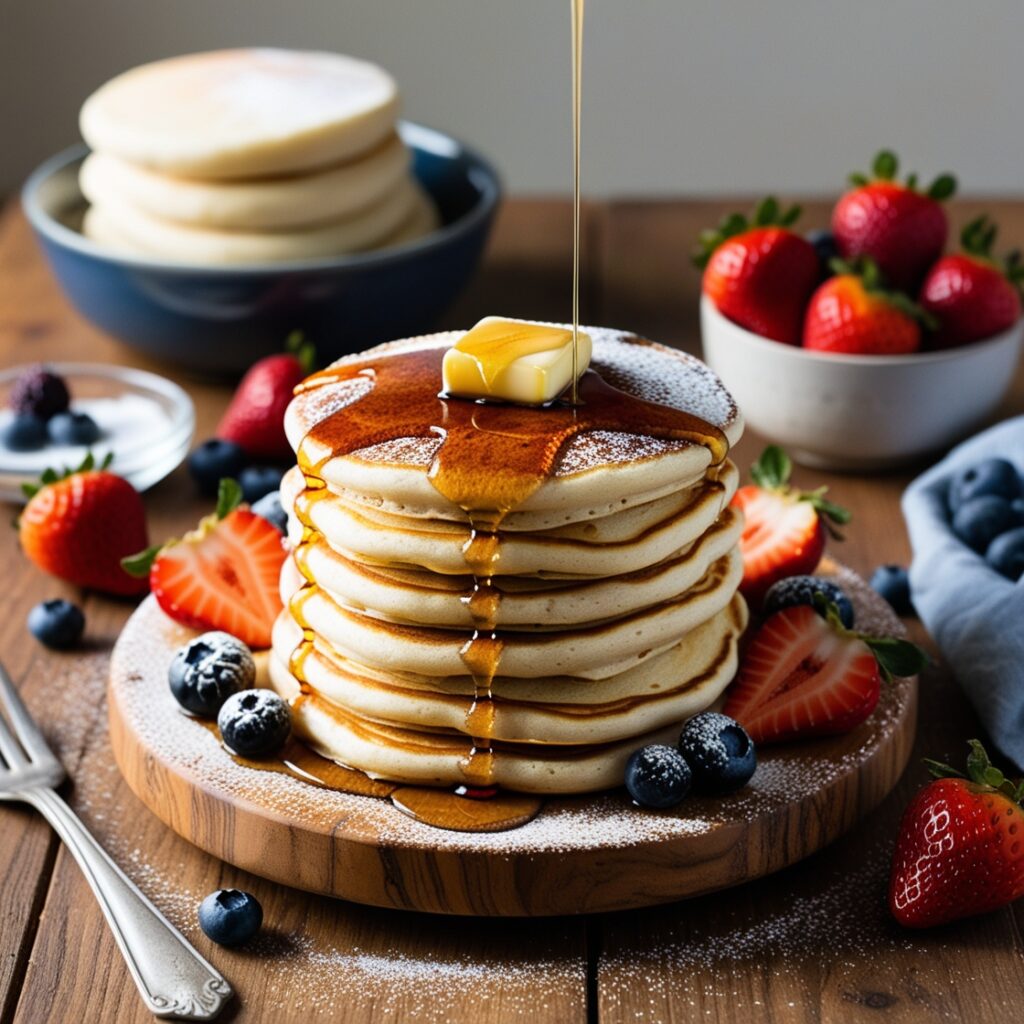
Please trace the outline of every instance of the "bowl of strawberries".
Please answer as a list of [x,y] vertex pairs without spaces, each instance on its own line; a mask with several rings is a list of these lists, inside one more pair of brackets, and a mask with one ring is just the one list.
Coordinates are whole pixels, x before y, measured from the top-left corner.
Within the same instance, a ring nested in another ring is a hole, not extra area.
[[784,209],[771,197],[760,204],[751,219],[735,213],[701,236],[696,262],[703,267],[701,318],[704,358],[734,394],[749,424],[807,465],[852,470],[885,468],[922,459],[968,434],[990,416],[1009,389],[1024,337],[1020,288],[1024,278],[1019,252],[1001,260],[995,256],[996,226],[985,216],[969,222],[961,233],[959,251],[946,253],[949,225],[942,203],[956,188],[951,175],[940,175],[927,190],[918,189],[915,175],[897,183],[897,158],[886,150],[876,158],[871,176],[857,175],[832,212],[830,230],[801,234],[795,228],[800,208]]

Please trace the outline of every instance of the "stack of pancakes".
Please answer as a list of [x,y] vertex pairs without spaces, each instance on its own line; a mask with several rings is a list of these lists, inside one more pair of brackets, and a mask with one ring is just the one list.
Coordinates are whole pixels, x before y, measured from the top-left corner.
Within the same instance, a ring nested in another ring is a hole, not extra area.
[[[743,524],[729,504],[739,476],[729,459],[713,465],[709,449],[696,443],[605,431],[580,432],[563,446],[551,475],[501,521],[492,572],[494,626],[503,648],[490,691],[488,783],[528,792],[581,793],[620,785],[625,759],[640,744],[675,734],[681,721],[714,703],[733,676],[747,608],[736,590],[743,572],[737,546]],[[293,701],[295,728],[318,752],[378,778],[434,785],[481,784],[473,769],[480,690],[463,656],[479,622],[466,552],[474,533],[468,514],[438,493],[428,475],[443,440],[436,435],[388,440],[351,453],[331,452],[317,464],[317,479],[295,467],[281,486],[295,552],[281,576],[285,608],[275,629],[270,672],[276,689]],[[610,384],[634,396],[696,414],[735,444],[743,428],[733,400],[706,366],[691,357],[620,332],[587,328],[594,342],[592,368]],[[293,399],[285,423],[295,450],[318,425],[366,397],[372,377],[332,381],[330,376]],[[414,350],[449,348],[461,335],[448,333],[386,345],[338,363],[369,363]],[[424,380],[423,387],[436,394],[441,380]]]
[[439,221],[433,204],[411,174],[409,152],[395,130],[399,96],[393,79],[376,65],[335,54],[265,49],[245,49],[196,54],[156,62],[125,72],[97,90],[81,108],[81,132],[93,150],[82,166],[79,183],[90,204],[82,230],[96,241],[122,251],[202,265],[248,264],[339,255],[400,244],[432,231]]

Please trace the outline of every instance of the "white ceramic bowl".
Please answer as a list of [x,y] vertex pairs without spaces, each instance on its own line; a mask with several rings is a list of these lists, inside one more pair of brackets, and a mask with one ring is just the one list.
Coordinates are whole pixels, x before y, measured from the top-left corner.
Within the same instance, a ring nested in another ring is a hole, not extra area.
[[1002,334],[963,347],[904,356],[865,356],[822,354],[757,336],[724,317],[706,296],[701,297],[701,321],[704,358],[734,396],[748,424],[805,465],[844,470],[878,469],[911,462],[946,448],[984,422],[1001,401],[1011,384],[1024,336],[1024,319]]

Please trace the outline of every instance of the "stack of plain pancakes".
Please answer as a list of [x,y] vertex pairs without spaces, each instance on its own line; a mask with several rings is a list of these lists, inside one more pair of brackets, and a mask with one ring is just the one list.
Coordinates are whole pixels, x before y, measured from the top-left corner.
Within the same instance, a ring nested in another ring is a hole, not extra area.
[[121,74],[90,96],[81,109],[80,130],[93,151],[80,170],[80,188],[91,204],[82,227],[86,235],[109,247],[139,255],[203,265],[251,264],[339,255],[400,244],[432,231],[438,224],[436,209],[410,172],[410,153],[395,130],[399,96],[393,78],[376,65],[335,54],[267,49],[242,49],[189,55],[155,62]]
[[[626,759],[638,745],[675,734],[681,721],[713,704],[734,674],[747,609],[737,590],[743,570],[737,547],[742,523],[729,504],[739,476],[728,458],[715,466],[706,446],[627,433],[595,431],[577,434],[563,446],[551,476],[501,522],[492,585],[500,592],[495,625],[504,647],[492,694],[490,782],[509,789],[545,793],[586,792],[620,785]],[[281,486],[294,549],[280,580],[285,608],[275,627],[270,673],[276,690],[292,701],[295,728],[319,753],[375,777],[416,784],[465,785],[474,747],[476,684],[462,656],[475,627],[471,604],[474,586],[464,554],[473,532],[467,513],[437,492],[428,475],[442,440],[436,435],[389,440],[349,454],[328,451],[313,482],[296,466]],[[621,332],[587,328],[593,340],[592,369],[627,394],[693,413],[723,432],[731,446],[743,432],[740,414],[717,378],[697,359]],[[285,429],[297,452],[311,430],[367,396],[373,377],[362,376],[301,390],[288,409]],[[462,335],[458,331],[392,343],[336,363],[368,362],[423,348],[446,349]],[[315,501],[304,500],[310,484],[327,483]],[[441,380],[422,381],[436,395]]]

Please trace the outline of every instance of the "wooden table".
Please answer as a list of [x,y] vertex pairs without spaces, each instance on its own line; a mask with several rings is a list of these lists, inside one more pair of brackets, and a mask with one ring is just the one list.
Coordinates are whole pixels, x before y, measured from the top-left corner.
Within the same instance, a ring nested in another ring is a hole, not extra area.
[[[132,606],[86,595],[87,643],[83,651],[61,655],[45,651],[25,631],[26,612],[37,601],[62,594],[81,601],[84,597],[33,570],[18,551],[14,531],[1,532],[0,647],[4,660],[74,779],[69,796],[84,819],[134,880],[228,977],[239,995],[222,1020],[276,1022],[326,1018],[338,1021],[611,1022],[947,1021],[998,1022],[1021,1018],[1024,994],[1021,934],[1024,905],[923,934],[903,932],[886,917],[884,893],[896,822],[910,794],[926,779],[919,755],[960,757],[978,726],[941,664],[923,676],[918,750],[899,789],[851,835],[794,868],[739,889],[666,907],[607,916],[532,921],[466,920],[407,915],[329,901],[267,883],[212,859],[167,830],[129,792],[112,764],[106,729],[104,686],[108,651]],[[42,820],[27,808],[3,806],[0,820],[0,1023],[148,1021],[95,902],[77,868]],[[697,229],[716,220],[727,204],[686,202],[610,202],[586,207],[583,307],[585,321],[621,326],[691,349],[697,346],[698,278],[687,259]],[[513,201],[503,210],[484,270],[448,321],[465,326],[486,312],[564,321],[568,310],[571,212],[567,201]],[[82,323],[56,291],[19,212],[10,207],[0,223],[0,351],[3,365],[42,359],[87,359],[146,365],[138,356]],[[856,519],[837,555],[864,574],[886,560],[905,563],[910,555],[897,500],[909,476],[836,477],[800,472],[803,482],[827,482]],[[196,908],[202,896],[222,885],[253,890],[265,906],[267,929],[252,948],[233,952],[214,947],[196,927]],[[179,533],[204,511],[182,469],[145,496],[154,538]],[[229,394],[225,388],[192,381],[201,437],[210,435]],[[1024,203],[988,203],[1003,220],[1005,239],[1024,242]],[[1024,376],[1018,376],[1003,414],[1024,410]],[[762,442],[748,437],[738,453],[741,466],[753,460]],[[811,203],[806,222],[825,223],[825,206]],[[964,202],[954,210],[958,222],[982,207]]]

